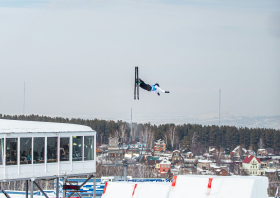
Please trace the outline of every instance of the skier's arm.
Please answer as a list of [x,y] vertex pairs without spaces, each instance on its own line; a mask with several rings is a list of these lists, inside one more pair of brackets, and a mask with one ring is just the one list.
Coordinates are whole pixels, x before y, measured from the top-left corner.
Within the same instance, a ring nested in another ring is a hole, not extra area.
[[160,96],[159,92],[156,90],[155,91],[157,94],[158,95]]
[[156,87],[156,92],[158,90],[164,93],[165,93],[165,91],[159,87],[157,85]]

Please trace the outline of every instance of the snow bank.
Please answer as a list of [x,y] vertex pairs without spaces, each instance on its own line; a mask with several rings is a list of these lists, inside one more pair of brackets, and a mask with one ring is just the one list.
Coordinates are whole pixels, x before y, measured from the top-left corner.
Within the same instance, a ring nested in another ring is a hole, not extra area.
[[267,177],[247,176],[215,176],[205,175],[201,176],[195,175],[192,176],[188,175],[181,175],[176,177],[174,177],[169,198],[179,198],[183,197],[196,198],[225,198],[223,197],[232,198],[266,198],[268,197],[267,193],[268,181]]
[[104,191],[102,197],[103,198],[153,198],[157,197],[164,198],[169,198],[169,195],[171,187],[170,183],[147,182],[135,183],[137,182],[108,182],[106,187],[105,186]]
[[137,188],[136,186],[135,192],[133,198],[153,198],[157,197],[164,198],[169,198],[169,195],[171,187],[171,183],[165,183],[153,182],[155,183],[149,182],[145,182],[143,183],[137,183]]
[[107,182],[105,185],[103,193],[102,198],[131,198],[134,190],[135,186],[136,183],[130,182]]
[[193,198],[242,198],[267,198],[268,181],[267,177],[255,176],[221,176],[199,175],[181,175],[177,176],[174,176],[172,184],[168,183],[150,182],[112,182],[106,183],[104,191],[102,198],[153,198],[157,197],[164,198],[186,198],[184,197]]

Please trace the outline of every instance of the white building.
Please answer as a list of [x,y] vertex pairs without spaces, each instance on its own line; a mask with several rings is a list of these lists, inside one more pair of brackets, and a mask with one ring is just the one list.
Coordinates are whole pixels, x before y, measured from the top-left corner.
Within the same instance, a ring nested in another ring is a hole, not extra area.
[[32,182],[36,179],[50,178],[54,178],[79,175],[95,175],[96,169],[96,132],[89,127],[80,125],[60,123],[27,121],[9,120],[0,119],[0,181],[21,180],[31,180]]
[[260,159],[255,157],[256,156],[251,155],[247,155],[247,157],[243,160],[242,164],[242,168],[250,175],[252,176],[265,175],[265,171],[261,169],[261,164]]

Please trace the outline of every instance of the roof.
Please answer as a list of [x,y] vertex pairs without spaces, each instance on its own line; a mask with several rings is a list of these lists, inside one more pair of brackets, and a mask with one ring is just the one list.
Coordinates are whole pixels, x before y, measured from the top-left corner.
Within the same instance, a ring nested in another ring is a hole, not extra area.
[[171,162],[166,159],[164,159],[159,163],[162,164],[171,164]]
[[0,133],[16,133],[37,132],[70,132],[93,131],[91,127],[81,125],[65,123],[46,122],[32,121],[12,120],[0,119]]
[[[243,161],[243,163],[250,163],[251,162],[254,157],[255,159],[255,156],[251,155],[247,155],[247,156]],[[256,160],[260,163],[261,163],[259,158],[256,158]]]

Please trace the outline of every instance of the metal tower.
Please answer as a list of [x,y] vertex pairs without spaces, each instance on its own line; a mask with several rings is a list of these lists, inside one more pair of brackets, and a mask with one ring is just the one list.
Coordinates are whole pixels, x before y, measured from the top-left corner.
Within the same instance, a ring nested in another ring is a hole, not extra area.
[[221,109],[221,89],[219,89],[219,125],[220,127],[220,123]]

